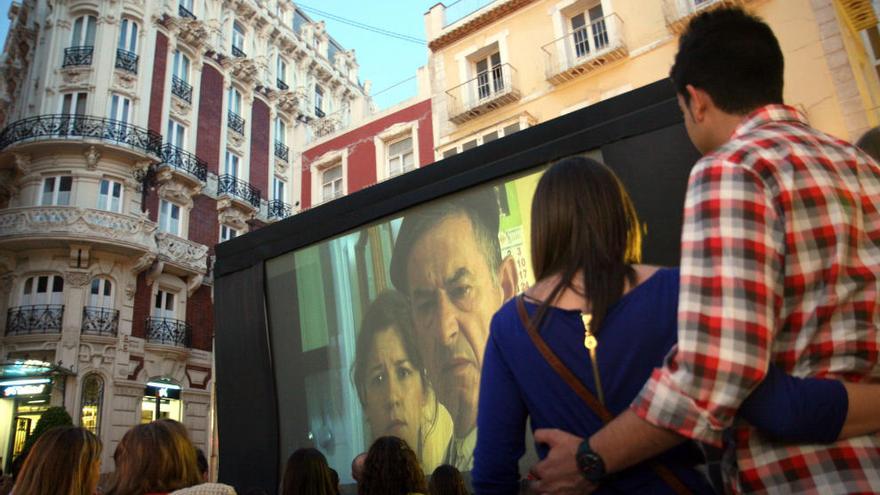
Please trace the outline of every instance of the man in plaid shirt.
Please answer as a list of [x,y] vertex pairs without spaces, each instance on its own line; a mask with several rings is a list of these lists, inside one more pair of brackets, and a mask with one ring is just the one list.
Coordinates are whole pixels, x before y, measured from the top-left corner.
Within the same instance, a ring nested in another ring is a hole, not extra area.
[[804,493],[880,493],[880,435],[865,435],[824,445],[775,443],[735,416],[740,405],[764,377],[771,361],[793,375],[836,378],[854,382],[879,381],[880,369],[880,166],[855,147],[811,128],[794,108],[782,104],[783,58],[777,41],[767,24],[737,9],[720,9],[696,16],[682,36],[672,73],[689,136],[703,155],[689,177],[683,224],[678,346],[655,372],[630,409],[586,441],[557,430],[538,430],[534,439],[552,446],[549,456],[533,468],[539,493],[582,493],[596,487],[603,477],[649,458],[688,438],[716,446],[727,443],[724,470],[726,487],[734,492]]

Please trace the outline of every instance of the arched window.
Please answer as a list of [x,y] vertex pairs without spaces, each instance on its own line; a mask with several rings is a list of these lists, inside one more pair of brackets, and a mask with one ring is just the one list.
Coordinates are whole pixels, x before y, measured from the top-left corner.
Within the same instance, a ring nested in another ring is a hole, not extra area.
[[42,305],[59,305],[63,303],[63,277],[56,275],[42,275],[28,278],[24,284],[21,302],[21,306]]
[[71,44],[72,47],[93,47],[95,43],[96,21],[96,17],[91,15],[85,15],[76,19],[73,25]]
[[91,281],[89,300],[88,306],[104,308],[114,308],[113,291],[113,285],[110,280],[102,277],[97,277]]
[[103,401],[104,381],[98,374],[92,373],[85,376],[82,381],[81,390],[81,404],[80,425],[99,437],[100,427],[101,413]]

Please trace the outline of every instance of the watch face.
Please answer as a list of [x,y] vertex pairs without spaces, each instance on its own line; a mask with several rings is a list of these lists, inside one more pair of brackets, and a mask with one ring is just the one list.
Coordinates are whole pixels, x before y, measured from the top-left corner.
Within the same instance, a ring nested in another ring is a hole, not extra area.
[[592,482],[598,482],[604,477],[605,473],[604,463],[600,456],[591,450],[585,443],[578,449],[577,460],[578,466],[581,472],[586,479]]

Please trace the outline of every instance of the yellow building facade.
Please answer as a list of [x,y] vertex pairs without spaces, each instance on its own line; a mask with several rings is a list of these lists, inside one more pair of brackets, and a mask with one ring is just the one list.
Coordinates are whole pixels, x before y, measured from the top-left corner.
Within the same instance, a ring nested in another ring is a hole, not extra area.
[[677,49],[678,35],[693,16],[702,11],[724,5],[739,5],[763,18],[776,33],[785,56],[785,101],[803,111],[813,125],[834,135],[853,141],[880,121],[880,79],[875,64],[880,55],[872,53],[866,32],[876,31],[877,18],[869,0],[503,0],[491,1],[461,0],[450,5],[436,4],[425,16],[435,124],[435,152],[438,160],[667,77]]

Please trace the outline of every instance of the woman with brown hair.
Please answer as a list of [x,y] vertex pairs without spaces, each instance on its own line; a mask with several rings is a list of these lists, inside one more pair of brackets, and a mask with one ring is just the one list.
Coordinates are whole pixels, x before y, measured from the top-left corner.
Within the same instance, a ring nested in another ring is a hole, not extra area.
[[451,465],[445,464],[437,467],[432,473],[429,484],[429,495],[469,495],[461,472],[455,467]]
[[424,474],[414,451],[401,438],[390,436],[385,436],[376,440],[369,449],[365,463],[363,477],[358,486],[358,495],[396,495],[427,494],[427,486]]
[[[197,462],[195,449],[189,438],[185,426],[175,420],[163,419],[133,427],[124,435],[114,454],[116,469],[107,495],[139,495],[169,493],[177,490],[181,493],[186,493],[183,489],[199,485],[202,481]],[[200,486],[203,493],[235,493],[232,489],[225,485],[205,484]]]
[[13,492],[17,495],[93,495],[96,489],[100,472],[100,456],[102,449],[101,443],[94,434],[80,427],[62,426],[48,430],[40,436],[29,452],[14,487]]
[[315,448],[301,448],[292,453],[287,462],[285,469],[282,486],[282,495],[335,495],[338,487],[333,484],[330,469],[325,456]]

